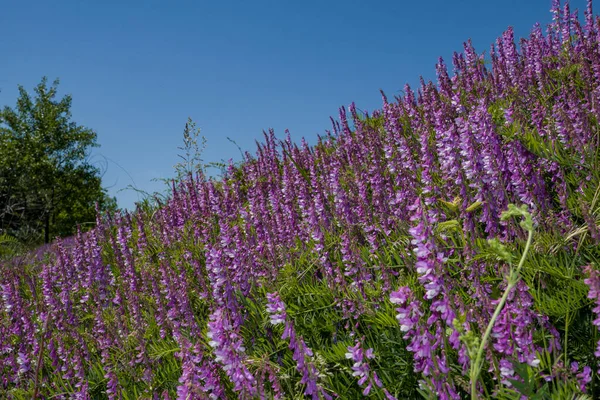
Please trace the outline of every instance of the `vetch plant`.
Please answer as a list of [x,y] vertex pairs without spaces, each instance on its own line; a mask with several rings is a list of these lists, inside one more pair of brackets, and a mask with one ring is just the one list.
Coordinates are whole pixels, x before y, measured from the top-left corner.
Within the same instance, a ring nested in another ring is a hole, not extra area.
[[348,346],[348,351],[345,355],[346,358],[352,360],[354,364],[352,367],[353,373],[351,374],[358,379],[358,383],[361,387],[365,387],[362,393],[365,397],[369,395],[374,387],[381,389],[388,400],[396,400],[396,398],[390,394],[386,388],[383,388],[383,384],[375,371],[371,371],[368,361],[374,359],[375,357],[372,347],[364,351],[360,341],[357,340],[355,346]]
[[[202,138],[190,121],[184,136],[183,156],[171,194],[158,203],[147,202],[131,214],[98,215],[96,228],[20,256],[0,260],[0,398],[182,398],[386,398],[462,399],[468,397],[529,398],[600,396],[597,349],[600,288],[597,239],[600,190],[600,110],[600,20],[593,15],[590,1],[581,22],[569,8],[554,1],[550,26],[535,25],[530,35],[517,43],[510,28],[493,45],[486,60],[468,41],[448,64],[438,59],[435,83],[422,80],[391,101],[383,95],[383,107],[368,114],[352,104],[311,147],[306,140],[293,144],[290,135],[279,141],[270,129],[254,153],[246,152],[241,162],[224,166],[221,177],[209,178],[202,172]],[[508,242],[526,244],[518,256]],[[507,219],[521,218],[521,227]]]
[[[533,238],[534,228],[534,224],[531,215],[528,211],[526,204],[519,207],[509,203],[508,210],[503,212],[501,216],[501,220],[506,220],[512,217],[523,217],[519,224],[527,233],[527,239],[523,253],[516,268],[510,263],[511,257],[505,247],[498,240],[491,240],[490,244],[502,258],[509,262],[510,268],[506,278],[506,287],[502,296],[499,301],[481,339],[475,338],[471,330],[461,338],[467,345],[471,359],[470,373],[471,389],[471,398],[474,400],[479,398],[479,392],[477,386],[482,367],[485,360],[484,354],[489,339],[495,324],[511,292],[521,279],[520,273],[523,266]],[[532,360],[532,366],[539,364],[539,360]]]

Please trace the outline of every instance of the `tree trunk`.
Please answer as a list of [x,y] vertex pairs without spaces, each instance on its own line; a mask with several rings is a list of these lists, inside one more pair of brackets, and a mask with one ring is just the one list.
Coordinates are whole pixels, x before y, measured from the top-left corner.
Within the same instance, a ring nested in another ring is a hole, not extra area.
[[53,213],[53,209],[55,196],[55,187],[53,184],[52,189],[52,194],[50,202],[50,206],[46,214],[45,225],[45,242],[47,245],[50,241],[50,233],[51,217]]
[[48,212],[45,217],[45,237],[44,239],[46,244],[48,244],[50,240],[50,215]]

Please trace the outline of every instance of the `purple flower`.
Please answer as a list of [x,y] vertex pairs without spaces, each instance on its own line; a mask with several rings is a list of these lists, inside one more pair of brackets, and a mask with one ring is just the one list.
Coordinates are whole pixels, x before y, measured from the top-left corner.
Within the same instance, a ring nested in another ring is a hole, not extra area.
[[[587,297],[595,302],[595,306],[592,311],[593,311],[597,318],[592,323],[600,329],[600,273],[590,265],[583,267],[584,271],[588,277],[583,281],[588,285],[589,289],[588,295]],[[597,348],[594,354],[596,357],[600,357],[600,341],[598,341]]]
[[588,384],[592,381],[592,377],[591,375],[592,371],[590,367],[588,366],[584,366],[584,367],[581,372],[580,372],[576,375],[578,382],[580,390],[584,393],[586,393],[586,389]]
[[371,371],[368,361],[375,358],[372,348],[365,350],[363,349],[361,343],[357,340],[354,346],[347,346],[348,351],[345,355],[346,358],[353,361],[353,367],[352,365],[353,374],[358,380],[359,385],[364,388],[362,393],[364,396],[368,396],[373,388],[374,387],[382,389],[388,399],[389,400],[396,399],[388,391],[383,388],[383,384],[377,375],[375,371]]
[[217,308],[210,316],[207,335],[210,340],[209,344],[213,349],[215,356],[215,361],[221,364],[228,377],[234,385],[234,390],[238,392],[243,396],[252,396],[256,393],[255,379],[244,363],[245,357],[245,348],[243,344],[243,339],[234,327],[226,313],[221,308]]
[[286,322],[287,316],[285,310],[285,305],[280,298],[278,293],[274,292],[275,293],[269,293],[266,295],[268,300],[267,307],[267,311],[270,316],[270,320],[271,324],[276,325],[281,324]]
[[289,349],[293,351],[293,358],[296,363],[296,369],[303,375],[300,383],[306,385],[304,395],[312,396],[313,400],[318,400],[321,396],[326,399],[332,399],[331,395],[327,393],[324,389],[318,382],[318,372],[312,360],[314,355],[312,350],[307,346],[302,337],[297,337],[292,321],[288,320],[287,314],[285,312],[285,305],[280,298],[277,292],[267,294],[268,301],[267,308],[272,325],[276,325],[281,323],[285,323],[282,339],[290,339]]

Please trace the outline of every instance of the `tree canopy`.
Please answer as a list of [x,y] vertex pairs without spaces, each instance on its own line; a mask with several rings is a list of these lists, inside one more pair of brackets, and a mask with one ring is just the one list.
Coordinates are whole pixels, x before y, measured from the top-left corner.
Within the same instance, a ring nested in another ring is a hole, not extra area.
[[54,236],[67,236],[73,234],[78,226],[90,224],[94,221],[96,203],[101,209],[116,208],[115,200],[109,197],[102,186],[100,169],[89,162],[90,149],[98,146],[96,132],[72,121],[71,109],[72,99],[70,95],[57,99],[59,81],[55,80],[52,85],[48,85],[47,79],[43,78],[31,96],[21,85],[15,108],[6,106],[0,112],[0,233],[7,233],[30,242],[49,242]]

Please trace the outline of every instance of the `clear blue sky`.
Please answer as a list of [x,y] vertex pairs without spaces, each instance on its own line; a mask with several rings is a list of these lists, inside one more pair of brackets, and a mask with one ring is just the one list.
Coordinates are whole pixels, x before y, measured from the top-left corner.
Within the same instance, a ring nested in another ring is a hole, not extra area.
[[[5,0],[0,11],[0,105],[15,105],[18,83],[31,90],[43,75],[61,80],[60,93],[73,95],[73,120],[97,131],[100,148],[94,151],[94,161],[105,167],[104,184],[123,207],[131,207],[138,197],[134,191],[118,191],[131,183],[146,191],[162,190],[164,185],[151,179],[172,176],[187,116],[193,117],[209,142],[205,160],[240,159],[239,150],[225,138],[230,137],[245,150],[254,150],[254,140],[262,138],[262,131],[272,127],[281,138],[287,127],[296,141],[304,136],[311,142],[330,127],[329,116],[337,116],[338,108],[354,101],[360,109],[369,111],[381,107],[379,88],[392,97],[407,83],[416,84],[420,75],[435,80],[435,63],[440,55],[451,65],[451,56],[470,37],[478,51],[488,51],[491,43],[510,25],[514,27],[517,38],[528,34],[534,23],[549,24],[551,0],[515,0],[493,1],[476,0],[382,1],[331,0],[311,1],[187,1],[79,0],[33,1]],[[584,12],[585,0],[571,1],[571,6]]]

